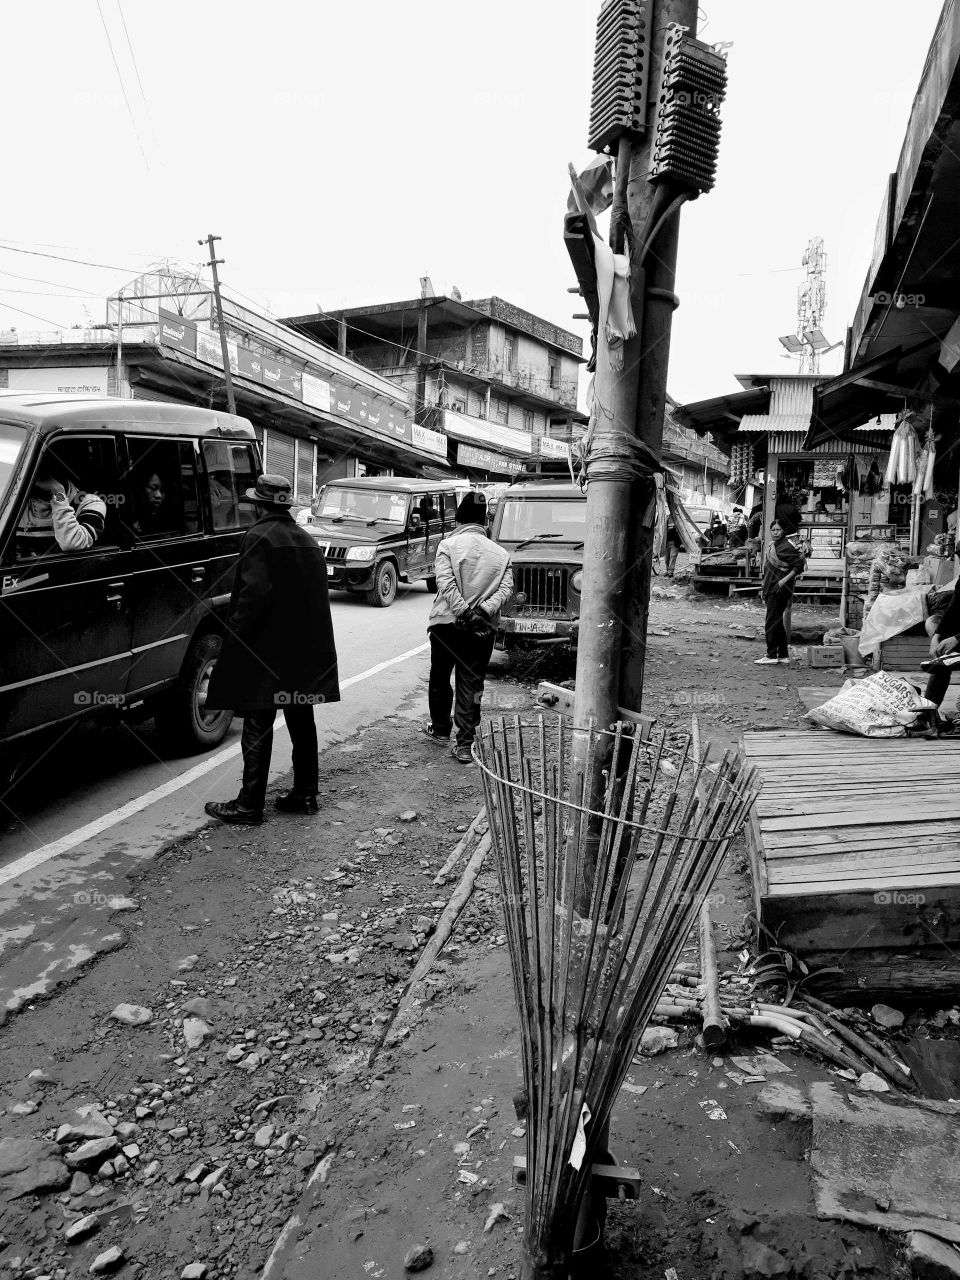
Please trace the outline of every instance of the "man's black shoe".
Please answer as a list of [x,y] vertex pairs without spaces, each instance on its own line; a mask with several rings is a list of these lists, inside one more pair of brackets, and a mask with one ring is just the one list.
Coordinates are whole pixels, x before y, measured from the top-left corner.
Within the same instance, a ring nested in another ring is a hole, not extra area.
[[263,821],[263,813],[240,808],[238,802],[236,800],[225,802],[207,802],[204,807],[206,814],[226,824],[245,825],[260,825]]
[[275,799],[275,807],[282,812],[309,815],[317,815],[319,811],[316,795],[302,795],[292,791],[279,794]]

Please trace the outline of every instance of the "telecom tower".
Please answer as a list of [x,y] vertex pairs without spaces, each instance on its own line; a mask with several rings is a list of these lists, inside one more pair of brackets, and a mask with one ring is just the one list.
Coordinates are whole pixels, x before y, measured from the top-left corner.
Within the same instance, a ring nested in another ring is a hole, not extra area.
[[800,260],[806,271],[806,277],[798,287],[797,304],[797,322],[795,335],[782,336],[779,340],[790,354],[799,356],[799,373],[818,373],[820,368],[820,355],[831,348],[821,329],[826,306],[826,292],[825,273],[827,260],[822,236],[815,236],[809,242]]

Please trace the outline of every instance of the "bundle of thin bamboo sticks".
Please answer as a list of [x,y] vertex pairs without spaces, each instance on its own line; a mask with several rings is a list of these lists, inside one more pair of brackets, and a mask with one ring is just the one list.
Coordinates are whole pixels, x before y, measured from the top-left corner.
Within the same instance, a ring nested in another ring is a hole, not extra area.
[[[609,730],[572,728],[559,718],[549,726],[543,716],[524,727],[519,718],[496,718],[482,725],[474,752],[482,771],[491,836],[496,850],[520,1024],[528,1115],[524,1277],[566,1276],[577,1214],[589,1185],[591,1165],[608,1154],[600,1149],[614,1103],[641,1035],[675,966],[733,836],[742,828],[755,795],[755,777],[732,752],[707,767],[708,750],[695,759],[689,738],[672,747],[664,734],[656,743],[643,743],[628,724]],[[585,770],[574,772],[569,766],[572,734],[590,733]]]

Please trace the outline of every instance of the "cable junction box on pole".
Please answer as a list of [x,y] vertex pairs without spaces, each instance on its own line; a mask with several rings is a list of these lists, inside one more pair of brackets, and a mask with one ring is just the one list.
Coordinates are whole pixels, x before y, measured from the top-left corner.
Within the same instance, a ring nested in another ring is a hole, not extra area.
[[710,46],[686,35],[681,27],[671,23],[665,38],[663,64],[650,178],[654,182],[668,179],[699,193],[711,190],[715,181],[721,123],[719,109],[726,92],[727,69],[725,59]]
[[650,4],[634,0],[608,0],[598,15],[588,145],[594,151],[604,152],[624,134],[640,135],[644,132],[650,61]]

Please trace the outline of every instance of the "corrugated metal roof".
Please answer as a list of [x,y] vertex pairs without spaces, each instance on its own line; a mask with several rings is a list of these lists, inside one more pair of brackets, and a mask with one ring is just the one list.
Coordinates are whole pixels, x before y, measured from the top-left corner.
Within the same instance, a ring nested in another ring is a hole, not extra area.
[[770,380],[771,397],[770,414],[793,415],[812,414],[814,382],[808,377],[785,377]]
[[811,412],[797,414],[775,413],[743,415],[738,428],[738,432],[795,432],[806,433],[810,426],[811,418]]

